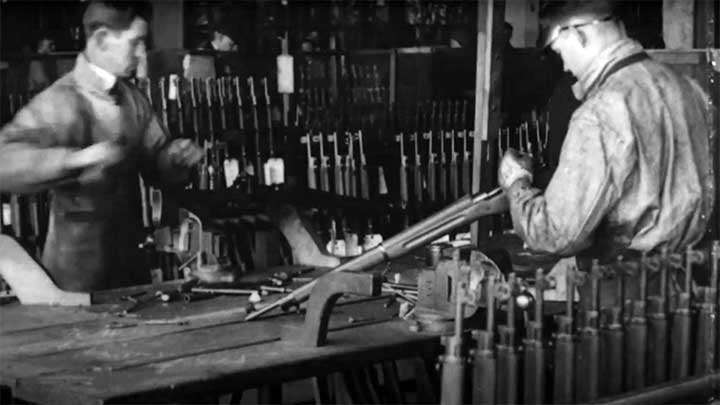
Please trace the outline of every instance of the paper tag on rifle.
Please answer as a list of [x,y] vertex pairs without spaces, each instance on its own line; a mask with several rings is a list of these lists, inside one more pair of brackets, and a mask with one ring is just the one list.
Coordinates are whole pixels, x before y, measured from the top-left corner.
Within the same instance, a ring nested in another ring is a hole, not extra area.
[[177,86],[178,80],[178,75],[175,74],[171,74],[169,78],[168,99],[169,100],[177,100],[177,96],[178,90]]
[[362,254],[362,247],[358,243],[358,235],[355,233],[345,233],[345,247],[347,256],[356,256]]
[[326,247],[328,252],[329,252],[333,255],[342,257],[346,256],[346,248],[345,241],[343,240],[338,240],[334,241],[330,241],[327,245]]
[[284,160],[281,158],[271,158],[268,162],[270,165],[270,180],[267,184],[284,184],[284,171],[285,173]]
[[277,82],[278,92],[282,94],[292,94],[294,91],[294,66],[293,57],[290,55],[277,55]]
[[387,185],[386,181],[383,167],[381,165],[378,169],[378,194],[383,195],[389,194],[388,193]]
[[271,162],[269,161],[263,164],[263,176],[264,181],[263,183],[267,185],[271,185]]
[[8,225],[6,224],[11,224],[12,220],[11,219],[12,215],[11,214],[11,209],[10,204],[6,203],[3,203],[2,206],[2,213],[1,211],[2,217],[2,223]]
[[244,172],[249,176],[255,176],[255,170],[253,165],[249,163],[248,162],[244,168]]
[[230,188],[234,184],[240,173],[239,163],[238,160],[233,158],[234,159],[225,159],[223,164],[225,176],[225,183],[227,188]]
[[379,245],[383,242],[383,238],[381,234],[368,234],[364,236],[363,241],[363,245],[362,247],[364,251],[367,251]]

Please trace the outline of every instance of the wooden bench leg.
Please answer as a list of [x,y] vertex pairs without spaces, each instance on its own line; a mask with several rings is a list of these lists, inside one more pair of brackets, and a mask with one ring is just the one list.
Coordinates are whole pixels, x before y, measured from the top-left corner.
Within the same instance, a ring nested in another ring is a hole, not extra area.
[[381,404],[385,402],[381,399],[380,391],[381,393],[380,386],[377,370],[374,366],[368,366],[363,369],[363,374],[365,375],[365,379],[371,401],[376,404]]
[[313,392],[314,397],[316,405],[329,404],[333,402],[333,399],[331,393],[332,385],[328,376],[317,376],[312,378]]
[[282,404],[282,384],[269,384],[258,387],[258,402],[262,404]]
[[438,403],[438,397],[437,374],[434,361],[427,358],[416,357],[413,360],[415,368],[417,403]]
[[405,399],[400,386],[400,379],[395,361],[386,361],[381,363],[383,378],[383,384],[386,395],[386,401],[397,404],[405,404]]

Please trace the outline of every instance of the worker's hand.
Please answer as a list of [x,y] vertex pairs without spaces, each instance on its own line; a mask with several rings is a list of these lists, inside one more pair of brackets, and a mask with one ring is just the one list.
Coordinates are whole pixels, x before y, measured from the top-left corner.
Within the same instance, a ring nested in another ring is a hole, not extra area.
[[189,139],[179,139],[172,141],[168,148],[167,153],[170,163],[173,167],[186,168],[190,168],[195,166],[204,158],[204,150]]
[[80,183],[87,184],[101,181],[105,176],[107,169],[114,167],[120,163],[125,157],[125,149],[120,145],[114,142],[106,141],[94,144],[86,148],[68,153],[63,163],[64,169],[68,172],[78,172],[78,180]]
[[498,182],[501,187],[505,189],[509,188],[513,183],[520,179],[526,179],[531,183],[533,178],[532,169],[532,160],[530,156],[518,153],[515,149],[508,149],[500,163],[498,173]]

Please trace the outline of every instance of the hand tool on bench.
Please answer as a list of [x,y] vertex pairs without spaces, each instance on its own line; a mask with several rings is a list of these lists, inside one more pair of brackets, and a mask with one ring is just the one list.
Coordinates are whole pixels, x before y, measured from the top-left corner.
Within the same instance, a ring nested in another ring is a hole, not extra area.
[[[507,211],[508,203],[503,191],[499,188],[487,193],[479,193],[469,196],[465,196],[453,204],[428,218],[408,228],[369,251],[335,268],[329,274],[346,271],[362,271],[383,262],[403,255],[415,249],[433,241],[453,230],[466,225],[482,217]],[[306,299],[315,282],[311,282],[297,289],[287,296],[260,310],[247,316],[245,320],[252,320],[265,313],[281,306],[291,306]]]

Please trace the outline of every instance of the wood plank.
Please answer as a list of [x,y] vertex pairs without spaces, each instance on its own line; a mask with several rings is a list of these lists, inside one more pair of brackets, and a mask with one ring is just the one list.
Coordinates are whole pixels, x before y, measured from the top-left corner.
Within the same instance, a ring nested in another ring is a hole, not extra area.
[[[206,353],[258,344],[280,339],[282,326],[301,326],[303,317],[297,314],[269,318],[262,321],[246,323],[238,320],[217,324],[208,324],[192,327],[172,325],[139,325],[135,327],[112,329],[97,324],[89,325],[100,329],[83,337],[77,334],[55,341],[29,345],[22,343],[22,335],[15,341],[2,340],[2,345],[5,351],[0,359],[4,366],[0,372],[0,384],[15,387],[19,378],[48,373],[59,373],[72,370],[102,369],[115,370]],[[361,324],[365,322],[378,322],[396,317],[398,306],[385,306],[383,301],[361,300],[337,307],[330,321],[331,331],[357,326],[347,322],[351,316]]]
[[39,305],[22,305],[17,302],[0,306],[0,337],[8,334],[50,326],[57,326],[90,321],[102,318],[103,314],[95,314],[78,307],[54,307]]
[[[140,319],[112,317],[106,314],[96,319],[75,323],[66,322],[42,328],[36,324],[34,328],[5,335],[0,338],[0,360],[22,356],[38,356],[64,350],[77,350],[107,343],[117,343],[132,340],[155,337],[219,325],[240,322],[244,319],[245,312],[236,312],[235,308],[242,308],[246,301],[242,298],[224,296],[202,301],[194,302],[190,304],[176,303],[161,305],[143,312]],[[110,329],[106,326],[114,321],[129,322],[159,319],[188,320],[189,325],[144,325],[132,328]],[[381,298],[341,300],[336,304],[337,308],[362,302],[388,299],[386,296]],[[285,322],[286,317],[293,315],[280,313],[262,322]],[[366,318],[373,315],[365,313],[366,309],[356,308],[355,313],[363,313]],[[48,308],[37,307],[34,311],[47,310]]]
[[[301,327],[304,318],[298,314],[274,318],[260,322],[235,322],[178,330],[155,336],[145,336],[141,329],[152,329],[157,325],[143,325],[115,330],[139,329],[140,337],[133,339],[113,340],[103,344],[95,344],[90,347],[65,349],[45,354],[21,355],[4,359],[4,367],[0,374],[5,376],[4,380],[13,382],[18,378],[45,373],[98,368],[116,370],[212,352],[242,347],[279,340],[281,336],[281,329],[286,326]],[[348,323],[348,318],[361,319],[360,324],[370,322],[379,322],[391,319],[398,313],[398,305],[384,307],[382,301],[337,307],[330,321],[331,330],[340,330],[357,325]]]
[[[492,171],[494,159],[487,159],[488,155],[492,157],[496,148],[488,148],[496,138],[497,132],[501,124],[501,96],[502,62],[501,51],[505,9],[505,0],[477,0],[478,17],[475,102],[473,147],[472,177],[471,192],[475,194],[495,183],[495,175]],[[471,225],[471,237],[473,245],[477,245],[479,241],[487,239],[491,228],[492,218],[484,218]]]
[[276,382],[304,378],[323,373],[366,365],[381,361],[414,356],[437,351],[439,340],[435,335],[410,332],[406,323],[402,321],[392,321],[384,323],[368,325],[337,331],[330,336],[330,345],[317,348],[298,348],[280,341],[256,346],[222,351],[112,371],[99,369],[67,372],[22,379],[16,384],[16,392],[20,398],[41,403],[103,403],[110,400],[121,401],[143,398],[144,402],[152,399],[152,394],[164,399],[167,394],[178,398],[191,393],[207,391],[225,392],[238,389],[238,385],[253,386],[270,381]]

